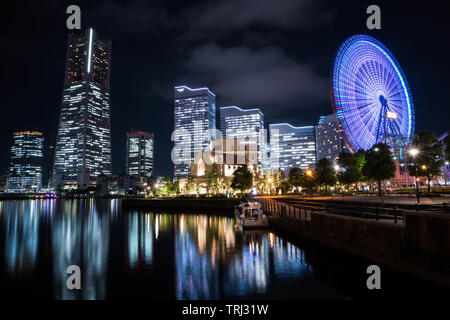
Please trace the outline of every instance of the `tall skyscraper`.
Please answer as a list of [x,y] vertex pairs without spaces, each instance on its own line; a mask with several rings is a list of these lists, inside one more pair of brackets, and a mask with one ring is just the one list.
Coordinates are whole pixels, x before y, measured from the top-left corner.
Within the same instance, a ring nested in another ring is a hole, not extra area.
[[266,147],[266,139],[264,128],[264,115],[258,108],[250,109],[242,109],[236,106],[220,107],[220,119],[221,131],[223,138],[253,138],[257,140],[258,162],[259,169],[267,169],[269,162],[267,158]]
[[281,123],[277,124],[269,124],[270,136],[270,144],[271,168],[275,171],[281,169],[286,175],[291,168],[297,167],[303,169],[314,168],[316,163],[315,130],[314,126],[296,127],[286,123]]
[[207,88],[200,88],[194,89],[184,86],[177,86],[175,89],[174,114],[174,132],[172,136],[174,143],[174,148],[172,154],[172,159],[174,162],[174,178],[180,177],[182,178],[187,177],[190,173],[190,168],[196,154],[201,150],[208,150],[210,141],[215,139],[216,119],[215,95]]
[[49,139],[48,152],[49,161],[48,162],[48,179],[46,187],[49,187],[49,184],[51,184],[53,175],[53,169],[55,156],[56,136],[56,132],[51,132]]
[[153,133],[149,133],[140,131],[133,132],[127,133],[127,146],[126,167],[126,171],[128,175],[136,177],[141,183],[146,182],[146,180],[152,176],[153,172],[153,159],[154,141],[154,137]]
[[14,142],[11,148],[11,154],[9,172],[7,184],[7,190],[10,192],[19,192],[40,191],[42,184],[43,139],[44,140],[42,132],[35,130],[18,130],[13,133]]
[[335,114],[331,114],[329,115],[320,117],[318,124],[316,127],[316,137],[317,159],[318,160],[325,158],[329,159],[330,161],[334,161],[338,157],[339,153],[346,149],[345,144],[343,137],[343,130]]
[[87,188],[100,174],[111,175],[112,168],[111,159],[110,103],[111,40],[100,39],[92,28],[82,32],[74,32],[69,34],[68,38],[66,67],[60,116],[56,143],[52,185],[56,187],[68,184],[75,185],[79,188]]

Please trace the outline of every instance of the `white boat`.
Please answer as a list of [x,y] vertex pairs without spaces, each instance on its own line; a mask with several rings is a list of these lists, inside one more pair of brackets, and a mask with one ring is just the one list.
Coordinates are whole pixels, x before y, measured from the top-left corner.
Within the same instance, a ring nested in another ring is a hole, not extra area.
[[264,214],[260,203],[255,201],[246,201],[241,203],[235,207],[235,214],[237,221],[238,225],[245,229],[254,228],[259,228],[268,227],[269,225],[268,217]]

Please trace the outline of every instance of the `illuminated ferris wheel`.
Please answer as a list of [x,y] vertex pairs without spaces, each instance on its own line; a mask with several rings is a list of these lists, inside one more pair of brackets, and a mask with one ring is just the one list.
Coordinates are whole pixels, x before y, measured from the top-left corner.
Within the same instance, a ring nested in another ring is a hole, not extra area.
[[342,44],[337,53],[333,70],[332,87],[332,96],[333,108],[343,128],[348,146],[354,151],[361,149],[368,150],[375,144],[383,141],[388,137],[411,137],[414,133],[414,107],[410,90],[405,77],[397,61],[390,51],[380,42],[372,37],[365,35],[356,35],[349,38]]

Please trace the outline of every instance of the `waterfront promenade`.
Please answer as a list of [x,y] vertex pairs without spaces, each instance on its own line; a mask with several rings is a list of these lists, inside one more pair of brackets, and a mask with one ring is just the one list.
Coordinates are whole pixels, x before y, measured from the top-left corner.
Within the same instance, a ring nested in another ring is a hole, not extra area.
[[[413,205],[417,203],[417,199],[415,195],[408,195],[392,194],[390,195],[385,195],[381,196],[373,195],[369,196],[365,195],[345,196],[324,196],[302,197],[304,199],[331,200],[341,200],[358,202],[362,202],[377,203],[377,202],[394,204],[406,204]],[[445,195],[431,197],[427,196],[420,196],[420,204],[433,205],[441,205],[445,203],[450,206],[450,193]]]
[[299,236],[391,268],[442,285],[450,287],[450,214],[442,204],[416,206],[406,201],[400,204],[394,203],[362,202],[360,197],[353,197],[353,202],[346,197],[344,202],[333,197],[322,198],[280,197],[261,197],[257,199],[262,203],[264,211],[269,215],[271,225],[293,233]]

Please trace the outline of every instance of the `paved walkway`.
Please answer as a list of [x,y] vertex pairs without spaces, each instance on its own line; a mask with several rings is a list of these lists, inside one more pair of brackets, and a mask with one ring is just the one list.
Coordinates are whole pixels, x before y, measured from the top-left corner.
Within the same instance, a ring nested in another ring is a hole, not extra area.
[[[386,203],[409,204],[416,204],[417,202],[416,197],[402,196],[393,195],[391,196],[383,195],[382,197],[374,196],[360,196],[338,197],[340,196],[332,197],[328,197],[328,199],[333,199],[338,200],[340,199],[348,201],[367,202],[382,202]],[[420,204],[431,205],[441,205],[444,203],[450,204],[450,196],[446,194],[446,197],[420,197]]]
[[[358,195],[356,196],[313,196],[312,198],[307,196],[287,196],[275,196],[265,197],[274,199],[281,198],[290,198],[288,197],[303,199],[328,200],[339,200],[361,202],[382,202],[386,203],[409,204],[416,204],[417,200],[415,196],[403,195],[384,195],[381,197],[373,195],[373,196]],[[431,205],[441,205],[444,203],[450,204],[450,195],[445,195],[445,197],[440,196],[438,197],[430,197],[420,196],[420,204]]]

